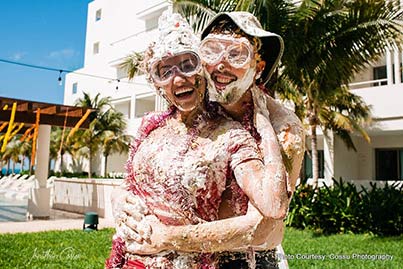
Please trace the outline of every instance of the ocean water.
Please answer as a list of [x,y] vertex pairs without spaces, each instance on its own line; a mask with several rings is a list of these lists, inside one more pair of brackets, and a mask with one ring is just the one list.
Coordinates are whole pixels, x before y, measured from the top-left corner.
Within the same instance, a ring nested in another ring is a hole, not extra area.
[[[7,172],[7,168],[5,167],[4,166],[1,170],[2,175],[11,174],[13,172],[11,168],[8,170],[8,174]],[[15,168],[14,171],[15,174],[19,174],[21,170],[19,168]]]
[[0,195],[0,222],[21,221],[26,221],[27,203],[28,203],[27,199],[25,200],[19,200],[7,198],[3,195]]

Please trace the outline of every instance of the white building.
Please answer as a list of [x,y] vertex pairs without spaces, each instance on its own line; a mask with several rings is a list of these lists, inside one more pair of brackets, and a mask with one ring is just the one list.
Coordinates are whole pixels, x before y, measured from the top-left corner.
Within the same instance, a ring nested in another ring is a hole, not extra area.
[[[124,113],[128,120],[128,133],[134,134],[142,115],[147,111],[160,110],[163,106],[162,100],[155,95],[154,89],[147,84],[143,76],[137,77],[132,81],[128,81],[123,71],[117,67],[122,59],[131,52],[142,52],[156,36],[158,16],[171,5],[163,0],[136,1],[128,0],[95,0],[89,4],[88,9],[87,30],[84,67],[66,76],[64,103],[68,105],[73,104],[76,99],[82,96],[82,91],[89,92],[93,97],[97,93],[107,96],[112,96],[116,109]],[[373,107],[374,124],[368,131],[371,138],[371,145],[358,136],[353,138],[358,152],[348,151],[341,140],[331,134],[329,138],[319,137],[319,144],[321,163],[321,176],[329,180],[333,177],[337,179],[341,177],[348,180],[403,179],[403,91],[401,62],[403,62],[402,55],[399,51],[391,51],[380,61],[357,76],[355,83],[350,86],[355,93],[362,96],[367,103]],[[108,171],[122,171],[126,156],[112,156],[108,162]],[[102,162],[99,162],[97,175],[103,171]],[[79,73],[94,75],[99,77],[84,76]],[[305,164],[310,164],[308,159]]]
[[[84,67],[72,73],[66,75],[64,98],[64,104],[74,104],[77,99],[81,97],[83,92],[89,93],[93,98],[98,92],[103,96],[111,96],[116,109],[124,114],[128,121],[128,133],[134,135],[144,113],[156,110],[162,110],[164,104],[162,100],[155,95],[155,91],[146,81],[143,75],[129,81],[126,77],[126,72],[118,67],[123,58],[132,52],[139,52],[144,51],[157,35],[158,18],[169,5],[167,1],[155,0],[144,1],[122,0],[96,0],[88,4],[87,24]],[[127,154],[120,155],[114,155],[108,158],[108,172],[123,172]],[[96,174],[103,174],[104,169],[102,159],[95,160],[94,170]]]
[[356,94],[362,97],[367,104],[372,106],[373,124],[367,130],[371,140],[370,145],[362,138],[357,135],[353,137],[353,141],[357,149],[357,152],[347,150],[341,139],[331,135],[327,138],[321,136],[319,140],[319,145],[321,161],[320,173],[327,181],[333,177],[337,179],[342,178],[348,180],[360,181],[369,180],[399,180],[403,179],[403,99],[402,68],[403,57],[402,53],[397,50],[387,51],[384,58],[356,76],[354,83],[350,84],[351,91]]

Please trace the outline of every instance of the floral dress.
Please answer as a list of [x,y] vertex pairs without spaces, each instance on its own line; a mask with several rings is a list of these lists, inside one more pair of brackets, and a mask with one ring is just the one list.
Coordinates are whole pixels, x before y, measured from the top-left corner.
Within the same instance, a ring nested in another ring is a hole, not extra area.
[[[226,187],[226,181],[232,177],[232,172],[236,166],[249,160],[262,159],[254,138],[237,122],[222,117],[211,119],[205,114],[201,114],[190,129],[183,123],[177,120],[171,115],[161,121],[155,129],[140,127],[148,132],[131,151],[128,163],[128,168],[129,175],[127,179],[130,189],[144,201],[150,211],[160,219],[165,225],[179,225],[194,224],[218,219],[218,211],[221,201],[221,196]],[[146,256],[130,255],[129,260],[135,260],[144,264],[145,268],[215,268],[212,255],[181,253],[171,251],[154,255]],[[152,121],[152,116],[144,121]]]

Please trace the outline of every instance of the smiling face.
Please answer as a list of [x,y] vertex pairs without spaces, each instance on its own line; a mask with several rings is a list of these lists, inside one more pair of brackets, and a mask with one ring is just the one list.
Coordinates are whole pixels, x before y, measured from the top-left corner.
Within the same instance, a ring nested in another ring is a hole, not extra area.
[[173,105],[183,112],[191,112],[202,104],[205,92],[206,86],[205,80],[197,73],[200,71],[200,61],[196,55],[192,53],[183,53],[183,54],[167,57],[155,64],[152,69],[152,75],[156,86],[162,89],[166,99]]
[[[257,67],[256,61],[253,56],[253,48],[247,39],[243,37],[236,38],[231,35],[225,35],[209,34],[201,45],[200,51],[206,75],[210,97],[213,101],[216,101],[222,104],[232,104],[238,101],[252,85],[255,80]],[[210,42],[207,40],[215,40],[215,43]],[[214,43],[217,46],[213,48]]]

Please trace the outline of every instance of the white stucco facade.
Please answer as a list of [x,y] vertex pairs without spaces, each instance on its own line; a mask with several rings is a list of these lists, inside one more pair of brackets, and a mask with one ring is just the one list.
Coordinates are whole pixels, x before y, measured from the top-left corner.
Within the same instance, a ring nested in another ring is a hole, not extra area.
[[[103,96],[111,96],[113,106],[124,115],[128,122],[127,133],[134,135],[141,121],[141,117],[147,112],[164,109],[164,102],[155,95],[155,91],[147,82],[144,76],[138,76],[129,82],[126,76],[126,72],[118,67],[124,57],[133,52],[143,52],[156,37],[158,17],[169,7],[168,1],[155,0],[143,1],[121,0],[96,0],[88,4],[87,24],[84,67],[66,75],[64,98],[64,103],[73,105],[77,99],[82,97],[84,92],[89,93],[92,98],[99,93]],[[127,154],[114,154],[108,158],[108,172],[123,172]],[[95,173],[99,175],[103,173],[105,166],[101,155],[93,164]],[[82,168],[86,169],[87,165],[84,161]]]
[[[362,97],[365,102],[371,106],[373,121],[371,125],[366,129],[372,142],[368,143],[358,135],[353,135],[353,141],[358,151],[348,150],[340,138],[331,135],[327,138],[322,135],[319,138],[318,148],[324,151],[324,178],[328,181],[333,177],[337,179],[342,178],[349,181],[362,182],[370,180],[398,180],[403,179],[402,175],[403,163],[403,98],[402,69],[394,67],[401,66],[402,60],[402,54],[395,50],[387,52],[385,56],[379,61],[357,75],[355,80],[350,86],[351,90],[356,94]],[[379,175],[379,171],[377,177],[377,169],[380,170],[390,169],[383,164],[391,161],[396,162],[387,164],[392,166],[396,169],[397,177],[387,177]],[[395,151],[396,158],[392,158],[389,160],[378,160],[376,156],[378,150],[382,150],[390,152]],[[382,68],[385,72],[381,78],[376,77],[376,70]],[[329,148],[328,144],[332,144]]]
[[[163,0],[136,1],[130,0],[95,0],[89,4],[88,9],[87,29],[84,67],[66,76],[64,103],[69,105],[82,96],[82,92],[87,92],[94,96],[99,92],[103,96],[111,96],[116,109],[124,114],[128,121],[128,133],[133,134],[138,126],[142,116],[145,112],[163,109],[163,102],[155,96],[154,90],[146,81],[143,76],[139,76],[129,82],[123,72],[118,66],[123,57],[132,52],[142,52],[157,35],[157,23],[159,15],[171,5]],[[380,60],[357,75],[355,81],[350,85],[353,92],[363,97],[367,104],[371,105],[374,119],[374,124],[367,129],[371,139],[370,145],[359,136],[353,137],[357,152],[347,150],[342,141],[330,133],[327,138],[320,134],[318,146],[320,150],[324,150],[324,178],[329,180],[333,177],[337,179],[341,177],[347,180],[375,180],[377,172],[376,151],[380,149],[403,150],[403,90],[401,64],[403,62],[402,55],[399,51],[392,49]],[[127,155],[109,157],[108,164],[108,171],[115,172],[122,172]],[[399,174],[403,168],[403,154],[397,153]],[[101,174],[104,168],[101,157],[97,162],[96,173]]]

